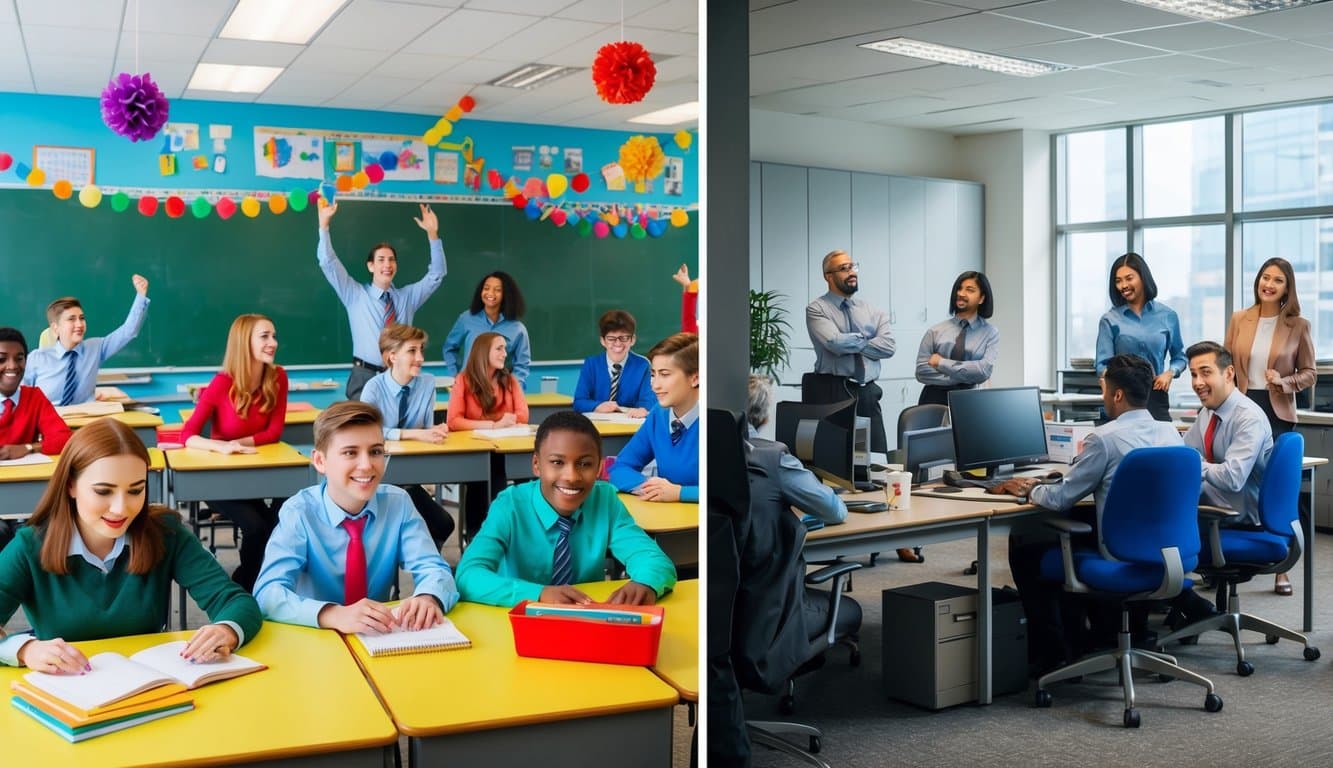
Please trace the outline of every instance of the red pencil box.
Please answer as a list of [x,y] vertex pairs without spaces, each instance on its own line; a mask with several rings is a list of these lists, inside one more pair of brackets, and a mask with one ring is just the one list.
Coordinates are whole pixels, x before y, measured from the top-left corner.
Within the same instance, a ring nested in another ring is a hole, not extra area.
[[633,625],[549,616],[528,616],[524,613],[528,600],[513,606],[509,614],[518,656],[639,666],[651,666],[656,663],[665,611],[663,606],[639,606],[635,609],[661,617],[656,623]]

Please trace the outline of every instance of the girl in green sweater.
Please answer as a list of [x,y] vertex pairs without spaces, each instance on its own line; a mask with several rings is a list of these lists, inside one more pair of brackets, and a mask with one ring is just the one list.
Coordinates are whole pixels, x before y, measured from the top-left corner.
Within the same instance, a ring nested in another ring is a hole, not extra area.
[[254,598],[231,580],[174,511],[162,506],[146,507],[148,451],[130,427],[106,417],[78,430],[65,448],[46,491],[29,521],[0,553],[0,627],[22,606],[33,632],[0,639],[0,663],[25,666],[44,672],[80,673],[88,668],[88,660],[71,642],[162,631],[168,617],[172,580],[184,586],[213,622],[198,629],[181,654],[197,663],[222,659],[257,633],[263,620]]

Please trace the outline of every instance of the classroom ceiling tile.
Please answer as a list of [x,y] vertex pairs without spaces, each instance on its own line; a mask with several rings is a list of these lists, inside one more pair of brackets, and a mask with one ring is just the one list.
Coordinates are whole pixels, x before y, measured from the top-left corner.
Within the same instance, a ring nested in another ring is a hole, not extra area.
[[367,75],[340,94],[337,100],[341,103],[345,98],[349,100],[376,100],[381,104],[391,103],[414,91],[424,83],[421,78],[397,78],[378,75]]
[[550,55],[602,31],[607,25],[592,22],[548,17],[504,38],[482,54],[496,58],[519,59],[530,62],[540,62]]
[[238,93],[218,91],[194,90],[186,90],[182,97],[188,99],[222,101],[246,103],[253,103],[257,101],[256,94],[250,93]]
[[[125,14],[121,30],[132,33],[137,29],[142,33],[167,33],[183,35],[211,37],[223,27],[233,8],[233,2],[214,0],[129,0],[125,5]],[[114,1],[105,4],[115,6]]]
[[769,3],[759,10],[752,4],[750,19],[751,56],[874,32],[879,32],[968,14],[969,10],[940,4],[916,2],[912,0],[850,0],[840,3],[834,13],[823,0],[797,0],[793,2]]
[[1092,35],[1107,35],[1148,28],[1175,25],[1187,22],[1190,18],[1129,2],[1108,2],[1104,0],[1045,0],[1041,2],[1021,4],[995,10],[996,15],[1025,20],[1078,31]]
[[[174,34],[159,32],[144,32],[138,36],[137,52],[141,58],[153,58],[159,61],[172,62],[188,62],[192,64],[198,61],[209,44],[211,38],[204,36]],[[129,60],[131,69],[136,52],[135,35],[132,31],[122,31],[117,51],[119,61]]]
[[256,66],[285,67],[290,64],[305,50],[305,46],[293,44],[219,38],[211,41],[202,56],[201,60],[209,63]]
[[[574,0],[522,0],[518,3],[514,0],[467,0],[466,5],[470,10],[509,12],[514,12],[537,16],[549,16],[569,6]],[[459,0],[454,0],[455,4],[463,5]],[[420,0],[411,0],[415,2]]]
[[17,25],[19,22],[14,6],[10,3],[0,3],[0,26],[7,25]]
[[1075,66],[1091,66],[1116,62],[1165,55],[1166,51],[1102,38],[1089,37],[1076,40],[1000,49],[994,52],[1015,57]]
[[375,70],[375,74],[394,77],[420,77],[424,79],[430,79],[463,62],[464,58],[443,55],[427,54],[419,54],[400,52],[394,54],[380,64]]
[[384,52],[311,44],[291,64],[292,69],[313,73],[325,71],[329,72],[361,74],[374,69],[387,57]]
[[66,95],[84,95],[100,92],[107,84],[110,77],[110,60],[30,53],[29,59],[37,92]]
[[358,74],[326,71],[312,72],[304,72],[288,69],[277,78],[256,100],[262,103],[312,105],[320,104],[351,87],[359,78]]
[[177,98],[185,89],[194,71],[194,62],[186,64],[178,60],[168,60],[151,57],[140,57],[137,69],[133,56],[127,56],[123,52],[117,59],[113,74],[122,72],[145,73],[151,74],[154,81],[168,98]]
[[64,2],[52,2],[48,0],[15,0],[18,18],[23,25],[63,26],[84,29],[117,30],[121,29],[122,17],[126,7],[124,2],[108,2],[104,0],[68,0]]
[[464,8],[453,13],[418,37],[403,50],[408,52],[421,53],[446,53],[459,56],[474,56],[492,47],[523,29],[540,21],[540,17],[513,14],[476,11]]
[[[517,59],[506,60],[473,58],[468,58],[455,66],[447,69],[442,73],[445,78],[453,82],[465,82],[479,84],[491,81],[513,70],[525,62]],[[507,91],[518,92],[514,89],[503,89]],[[576,76],[576,72],[568,76]]]
[[340,11],[319,33],[316,38],[320,43],[342,47],[389,51],[397,51],[445,17],[452,10],[445,8],[387,2],[380,0],[355,0]]
[[24,24],[22,28],[28,54],[55,57],[69,56],[74,51],[77,58],[87,60],[103,59],[107,67],[116,52],[117,35],[108,33],[104,30],[65,26],[30,25]]
[[1272,38],[1242,29],[1211,22],[1196,22],[1169,27],[1132,32],[1116,35],[1115,39],[1176,52],[1198,51],[1264,41]]
[[557,15],[562,18],[605,23],[619,23],[660,4],[663,0],[577,0],[561,10]]
[[699,79],[699,59],[694,56],[675,56],[663,61],[655,62],[657,73],[657,82],[670,82],[687,79],[697,83]]
[[668,0],[643,12],[627,18],[627,23],[636,27],[680,31],[692,31],[698,22],[699,4],[698,0]]

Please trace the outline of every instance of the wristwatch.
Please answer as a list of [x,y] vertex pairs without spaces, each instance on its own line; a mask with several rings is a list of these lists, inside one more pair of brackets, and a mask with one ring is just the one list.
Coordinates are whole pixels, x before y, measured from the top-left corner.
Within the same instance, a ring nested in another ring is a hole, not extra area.
[[28,454],[32,454],[34,451],[34,444],[30,443],[24,444]]

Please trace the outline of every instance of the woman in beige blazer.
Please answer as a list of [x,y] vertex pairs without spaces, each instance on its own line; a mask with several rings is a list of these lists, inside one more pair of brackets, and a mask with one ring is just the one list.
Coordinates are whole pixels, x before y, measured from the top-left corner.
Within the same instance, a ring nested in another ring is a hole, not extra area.
[[[1293,430],[1296,422],[1295,394],[1314,385],[1316,377],[1315,354],[1309,322],[1301,317],[1292,266],[1286,259],[1275,257],[1264,262],[1254,280],[1254,305],[1234,314],[1228,327],[1225,346],[1234,360],[1236,386],[1264,410],[1268,417],[1274,437]],[[1292,589],[1286,573],[1275,576],[1275,593],[1290,596]]]

